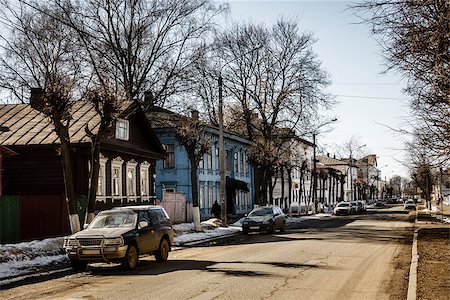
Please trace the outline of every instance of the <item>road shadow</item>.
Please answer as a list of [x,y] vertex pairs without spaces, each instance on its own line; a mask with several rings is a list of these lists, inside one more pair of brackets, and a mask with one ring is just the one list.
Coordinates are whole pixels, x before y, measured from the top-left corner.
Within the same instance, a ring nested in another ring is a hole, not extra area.
[[135,270],[129,271],[122,269],[119,265],[111,266],[106,265],[90,266],[88,270],[83,273],[96,276],[112,276],[135,275],[158,275],[187,270],[195,270],[213,273],[219,273],[227,276],[240,277],[283,277],[269,272],[249,270],[248,265],[268,265],[280,268],[299,269],[337,269],[332,267],[317,264],[285,263],[281,262],[251,261],[218,261],[196,260],[169,260],[165,263],[161,263],[151,260],[143,259],[138,264]]

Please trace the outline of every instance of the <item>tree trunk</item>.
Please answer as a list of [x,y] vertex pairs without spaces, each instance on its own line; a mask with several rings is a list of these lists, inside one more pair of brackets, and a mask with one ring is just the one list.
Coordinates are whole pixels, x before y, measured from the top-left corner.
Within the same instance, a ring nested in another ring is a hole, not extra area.
[[68,130],[65,126],[61,124],[59,125],[55,125],[59,137],[61,142],[61,156],[65,186],[65,190],[68,208],[71,231],[73,233],[80,231],[80,225],[77,208],[77,201],[74,190],[74,183],[70,150],[70,146]]
[[281,191],[280,204],[280,208],[283,209],[284,204],[285,184],[284,167],[282,167],[280,168],[281,176]]
[[86,211],[85,224],[90,224],[94,217],[95,211],[95,205],[97,192],[98,188],[98,184],[100,164],[99,160],[100,158],[100,146],[98,134],[91,138],[92,140],[91,156],[90,163],[91,161],[90,184],[88,194],[87,209]]
[[291,174],[292,176],[292,169],[290,168],[287,169],[288,185],[288,203],[287,208],[289,208],[292,202],[292,179]]
[[200,220],[199,199],[198,185],[197,170],[197,164],[195,159],[193,155],[189,154],[190,164],[191,162],[190,175],[192,191],[193,209],[194,226],[194,230],[198,232],[202,231]]

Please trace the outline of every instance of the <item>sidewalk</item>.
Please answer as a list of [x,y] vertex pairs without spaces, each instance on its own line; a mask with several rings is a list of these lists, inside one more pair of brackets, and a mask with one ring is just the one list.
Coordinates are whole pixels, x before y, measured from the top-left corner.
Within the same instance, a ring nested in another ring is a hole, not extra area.
[[[415,226],[416,230],[416,248],[417,254],[414,258],[415,250],[413,246],[412,266],[410,276],[417,281],[409,285],[416,290],[410,292],[407,300],[422,299],[438,299],[446,300],[450,299],[450,206],[444,204],[442,212],[444,222],[437,222],[435,218],[426,219],[417,221]],[[433,214],[440,216],[440,211]],[[432,205],[437,205],[433,201]],[[415,271],[412,267],[416,267]]]

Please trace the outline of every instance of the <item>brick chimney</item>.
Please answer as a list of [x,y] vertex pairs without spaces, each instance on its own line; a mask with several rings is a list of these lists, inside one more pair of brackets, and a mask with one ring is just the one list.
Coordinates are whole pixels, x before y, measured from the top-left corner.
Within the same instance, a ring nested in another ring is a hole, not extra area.
[[31,88],[30,93],[30,103],[31,107],[38,110],[42,110],[43,109],[45,105],[44,100],[44,90],[41,88]]

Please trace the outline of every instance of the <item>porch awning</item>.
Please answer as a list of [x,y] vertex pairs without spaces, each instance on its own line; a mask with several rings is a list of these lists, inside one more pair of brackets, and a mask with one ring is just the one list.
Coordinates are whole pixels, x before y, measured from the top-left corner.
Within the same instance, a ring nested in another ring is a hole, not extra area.
[[249,190],[248,186],[246,182],[235,179],[230,177],[226,177],[226,189],[238,189],[243,191],[248,192]]

